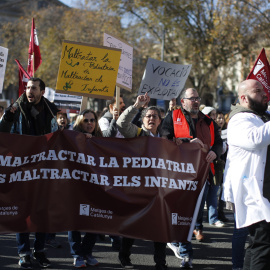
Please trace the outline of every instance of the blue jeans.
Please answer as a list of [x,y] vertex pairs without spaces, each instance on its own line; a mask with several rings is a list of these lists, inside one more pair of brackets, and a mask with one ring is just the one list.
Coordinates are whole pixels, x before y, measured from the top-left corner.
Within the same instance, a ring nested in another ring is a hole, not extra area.
[[208,191],[207,195],[206,200],[207,205],[208,213],[209,224],[213,224],[218,221],[218,213],[217,209],[218,199],[217,195],[219,188],[219,186],[217,185],[207,185],[208,187]]
[[82,240],[81,233],[82,232],[76,231],[69,231],[68,234],[68,239],[70,246],[71,255],[75,258],[80,256],[84,257],[88,255],[92,256],[92,250],[96,242],[97,235],[92,233],[85,233],[85,234]]
[[237,230],[236,225],[234,221],[234,229],[232,239],[232,260],[233,268],[243,268],[245,252],[245,245],[246,239],[248,235],[248,228],[246,227],[238,229]]
[[[18,249],[18,253],[20,256],[29,255],[31,254],[30,249],[30,243],[29,239],[30,233],[18,233],[16,234],[16,238]],[[36,252],[40,252],[44,250],[45,240],[45,233],[35,233],[34,246],[34,251]]]
[[191,242],[180,242],[178,243],[170,243],[173,245],[179,247],[179,252],[181,257],[188,257],[192,259],[193,257],[193,250]]

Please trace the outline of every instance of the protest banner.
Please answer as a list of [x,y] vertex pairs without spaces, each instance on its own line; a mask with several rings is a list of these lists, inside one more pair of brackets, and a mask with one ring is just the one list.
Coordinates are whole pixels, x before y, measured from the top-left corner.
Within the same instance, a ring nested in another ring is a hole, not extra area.
[[96,46],[87,44],[68,41],[64,41],[63,43],[56,88],[56,92],[74,95],[79,95],[87,97],[108,99],[113,97],[115,88],[118,69],[120,60],[121,50],[117,49],[100,46]]
[[142,137],[126,139],[94,137],[88,140],[83,133],[68,130],[64,130],[42,136],[34,136],[0,133],[0,232],[56,232],[75,230],[110,234],[156,241],[160,242],[185,241],[191,237],[197,215],[195,210],[200,206],[199,197],[209,169],[209,165],[206,161],[206,155],[198,144],[182,144],[178,146],[171,141],[152,137]]
[[146,67],[141,83],[138,93],[138,95],[143,95],[147,92],[150,97],[155,99],[170,100],[173,98],[177,98],[181,92],[184,87],[186,81],[190,72],[192,65],[187,65],[173,64],[157,60],[150,58],[148,59]]
[[112,48],[116,48],[121,49],[121,55],[117,78],[116,85],[130,91],[132,90],[132,77],[133,55],[133,47],[131,46],[126,42],[109,34],[105,33],[104,34],[104,38],[103,45]]
[[270,97],[270,68],[269,63],[266,56],[265,49],[263,48],[256,61],[252,69],[247,78],[248,79],[253,79],[259,81],[262,85],[266,94],[267,94],[268,101],[269,103]]
[[3,87],[5,75],[6,66],[8,53],[8,49],[0,46],[0,94],[2,93],[3,89]]

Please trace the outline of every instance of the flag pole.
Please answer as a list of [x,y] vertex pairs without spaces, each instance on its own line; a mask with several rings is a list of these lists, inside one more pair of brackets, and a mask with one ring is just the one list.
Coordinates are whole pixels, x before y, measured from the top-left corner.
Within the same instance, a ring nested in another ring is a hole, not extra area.
[[33,78],[35,73],[34,64],[34,51],[33,54],[33,62],[32,60],[33,66]]

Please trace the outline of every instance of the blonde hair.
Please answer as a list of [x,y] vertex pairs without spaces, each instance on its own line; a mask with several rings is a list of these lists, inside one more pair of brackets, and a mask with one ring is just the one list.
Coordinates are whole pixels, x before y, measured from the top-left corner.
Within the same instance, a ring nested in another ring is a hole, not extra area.
[[102,133],[99,126],[97,117],[96,113],[93,110],[87,109],[83,111],[77,117],[73,127],[73,130],[81,132],[85,132],[84,131],[82,127],[82,125],[84,118],[85,114],[90,113],[92,113],[94,115],[95,121],[95,128],[92,134],[93,136],[98,137],[103,137]]

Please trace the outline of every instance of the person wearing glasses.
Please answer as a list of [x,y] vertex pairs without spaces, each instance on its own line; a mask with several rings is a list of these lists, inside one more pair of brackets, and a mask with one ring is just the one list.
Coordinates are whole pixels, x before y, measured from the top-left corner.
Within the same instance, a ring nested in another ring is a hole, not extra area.
[[[132,123],[133,118],[139,111],[139,109],[149,103],[150,97],[147,94],[143,95],[139,95],[136,100],[136,102],[125,110],[119,117],[116,124],[120,132],[127,138],[131,138],[141,136],[147,136],[160,137],[158,130],[158,128],[162,120],[160,111],[157,107],[153,106],[148,107],[143,110],[141,114],[142,122],[142,126],[141,128],[136,125]],[[134,242],[134,239],[123,237],[119,254],[119,259],[121,266],[125,269],[132,269],[133,267],[130,259],[131,251],[132,246]],[[166,262],[166,243],[154,242],[154,260],[156,264],[155,266],[156,270],[163,270],[167,269]]]
[[[95,266],[100,263],[93,257],[92,252],[94,246],[96,242],[97,235],[93,233],[86,232],[82,240],[81,231],[68,231],[68,239],[70,247],[71,254],[74,258],[74,262],[73,264],[75,268],[82,268],[87,266],[85,265]],[[99,127],[97,120],[97,116],[95,112],[89,109],[86,109],[80,113],[80,114],[77,118],[73,127],[73,130],[84,133],[87,138],[96,137],[102,137],[102,133]],[[86,265],[84,264],[86,260]]]
[[[178,145],[185,143],[198,143],[203,148],[207,147],[208,151],[206,158],[207,162],[212,163],[215,159],[219,157],[222,151],[222,140],[219,133],[219,127],[211,118],[203,114],[199,109],[201,99],[196,90],[192,88],[189,88],[182,91],[180,96],[181,102],[181,108],[170,111],[163,121],[161,132],[163,137],[174,141]],[[174,252],[176,256],[181,259],[180,268],[185,269],[190,269],[194,267],[192,266],[193,252],[191,242],[186,242],[184,243],[168,243],[168,245]],[[201,204],[195,226],[194,233],[197,240],[202,242],[203,238],[202,231],[203,228],[202,223],[204,206],[207,190],[203,190],[200,192],[204,192]],[[210,173],[208,178],[213,178],[213,174]],[[206,182],[205,189],[207,189],[208,185]]]

